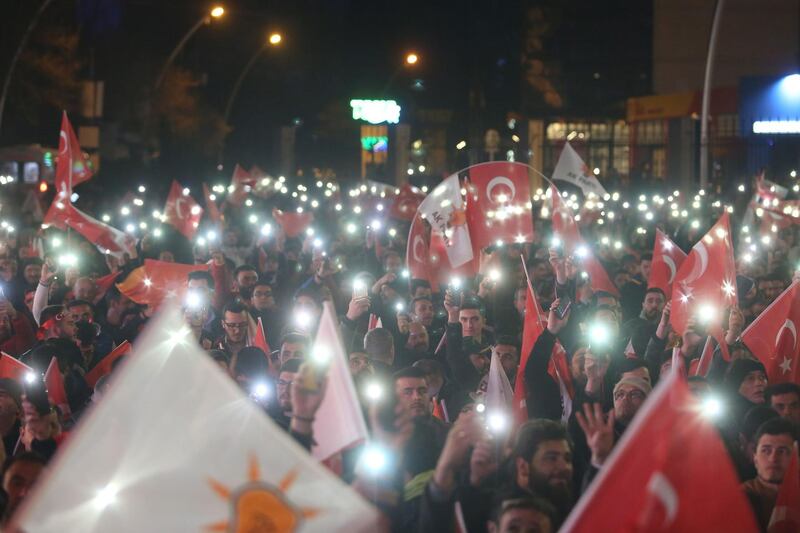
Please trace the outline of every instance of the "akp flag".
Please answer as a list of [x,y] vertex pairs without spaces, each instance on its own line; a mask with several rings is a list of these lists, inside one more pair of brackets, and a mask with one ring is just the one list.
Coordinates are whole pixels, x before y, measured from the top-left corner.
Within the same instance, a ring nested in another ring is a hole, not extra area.
[[202,208],[189,194],[188,189],[184,189],[178,182],[173,180],[164,210],[164,215],[166,218],[166,222],[173,226],[190,241],[197,232],[203,212]]
[[467,169],[468,178],[467,191],[467,218],[472,246],[477,251],[500,241],[504,243],[515,243],[532,242],[534,232],[530,188],[527,166],[519,163],[507,162],[491,162],[472,166]]
[[465,205],[461,192],[461,187],[458,174],[454,174],[444,180],[429,193],[419,206],[418,213],[432,226],[432,231],[441,236],[444,242],[450,268],[455,268],[472,261],[474,254],[466,219]]
[[559,180],[567,182],[580,187],[586,197],[592,194],[602,199],[607,193],[606,191],[582,159],[572,147],[569,142],[566,142],[557,163],[552,175],[553,180]]
[[177,305],[170,305],[154,318],[138,340],[135,353],[117,375],[102,401],[87,413],[17,512],[9,530],[42,533],[68,532],[99,533],[238,531],[370,532],[378,529],[379,514],[348,486],[333,476],[273,422],[198,346]]

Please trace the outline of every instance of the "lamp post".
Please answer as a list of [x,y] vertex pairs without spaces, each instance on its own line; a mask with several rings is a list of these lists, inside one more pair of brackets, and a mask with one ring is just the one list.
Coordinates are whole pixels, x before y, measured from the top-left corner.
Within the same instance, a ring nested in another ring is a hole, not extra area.
[[[267,48],[279,46],[284,39],[280,33],[275,32],[270,34],[264,43],[256,51],[246,64],[237,79],[227,100],[224,112],[223,121],[227,125],[230,116],[231,110],[243,82],[245,78],[252,68],[259,57]],[[222,165],[225,145],[225,140],[223,139],[218,156],[218,165]]]
[[403,63],[395,70],[384,87],[381,93],[382,97],[383,97],[393,84],[403,68],[411,68],[415,67],[419,64],[420,58],[418,53],[411,51],[406,53]]
[[185,46],[189,40],[202,26],[210,23],[212,19],[220,19],[225,13],[225,9],[221,6],[214,6],[208,13],[203,15],[200,19],[184,36],[171,53],[161,70],[155,84],[156,92],[159,89],[169,68],[172,64],[177,56]]
[[0,129],[1,131],[5,104],[7,96],[14,70],[23,50],[27,43],[42,14],[53,0],[44,0],[40,5],[36,12],[30,21],[17,47],[10,63],[8,71],[4,80],[2,90],[0,93]]
[[713,17],[706,61],[702,98],[701,119],[700,150],[700,188],[704,189],[708,187],[709,161],[708,130],[710,99],[710,95],[716,46],[721,16],[724,6],[725,0],[717,0]]

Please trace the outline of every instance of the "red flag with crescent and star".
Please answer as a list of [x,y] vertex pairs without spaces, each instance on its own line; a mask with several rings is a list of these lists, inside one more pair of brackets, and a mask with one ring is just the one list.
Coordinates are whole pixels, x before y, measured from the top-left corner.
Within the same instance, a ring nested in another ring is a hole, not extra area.
[[800,346],[797,329],[800,324],[800,282],[795,281],[752,322],[741,335],[742,341],[759,360],[764,364],[770,383],[791,382],[800,384]]
[[722,344],[719,334],[723,316],[723,308],[736,303],[736,273],[730,227],[729,216],[726,211],[714,225],[694,246],[678,271],[673,282],[671,313],[670,319],[673,329],[682,335],[692,317],[707,328]]
[[468,169],[467,202],[467,219],[472,245],[476,251],[501,241],[506,244],[532,242],[534,233],[531,198],[527,166],[519,163],[507,162],[493,162],[474,165]]
[[184,189],[178,182],[173,180],[167,200],[164,209],[164,214],[166,218],[166,222],[173,226],[190,241],[197,232],[203,212],[202,207],[188,194],[188,189]]
[[60,133],[58,154],[56,163],[55,186],[59,196],[63,199],[67,199],[71,196],[73,187],[91,178],[92,174],[88,158],[81,150],[77,137],[70,123],[66,112],[64,111],[62,117],[62,121]]
[[691,393],[679,372],[672,372],[659,382],[619,441],[593,481],[559,531],[566,533],[609,531],[641,532],[716,531],[757,532],[758,528],[751,507],[741,489],[732,463],[713,422],[703,415],[700,400]]
[[658,288],[662,290],[668,299],[672,294],[672,285],[676,275],[688,255],[682,250],[660,230],[656,229],[656,236],[652,258],[651,272],[648,281],[648,288]]
[[98,220],[90,216],[73,206],[68,198],[63,201],[56,196],[44,219],[44,223],[62,229],[71,228],[91,242],[101,253],[108,254],[120,258],[126,254],[131,258],[137,257],[136,239],[132,236]]
[[411,221],[414,219],[418,208],[425,196],[419,189],[408,184],[404,184],[400,189],[391,206],[389,213],[390,217],[398,220]]

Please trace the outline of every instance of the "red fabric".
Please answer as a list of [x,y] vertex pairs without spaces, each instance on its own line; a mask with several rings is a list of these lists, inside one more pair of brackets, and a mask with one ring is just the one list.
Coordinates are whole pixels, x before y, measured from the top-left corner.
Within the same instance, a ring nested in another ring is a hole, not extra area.
[[416,187],[406,184],[400,188],[400,192],[396,196],[390,208],[389,213],[390,217],[399,220],[408,221],[412,221],[415,217],[419,205],[424,198],[424,196]]
[[192,240],[198,229],[200,220],[202,219],[203,210],[191,196],[183,194],[183,188],[178,182],[173,180],[167,200],[164,209],[164,213],[166,218],[166,222],[173,226],[188,239]]
[[56,196],[45,217],[44,223],[52,225],[63,230],[69,227],[75,230],[98,248],[103,253],[107,252],[120,258],[125,253],[131,258],[136,258],[136,239],[129,235],[87,215],[75,207],[68,201],[62,201]]
[[252,346],[259,348],[265,353],[270,369],[270,373],[273,374],[273,369],[272,358],[270,357],[271,349],[266,339],[263,323],[261,318],[259,316],[257,323],[256,333],[252,342]]
[[589,275],[592,291],[603,291],[619,297],[619,290],[611,280],[603,266],[595,256],[588,245],[584,241],[576,224],[571,209],[563,201],[558,190],[555,186],[551,186],[552,213],[551,218],[554,235],[560,239],[565,255],[570,255],[580,246],[585,247],[586,253],[580,260],[579,264],[581,269]]
[[450,422],[447,418],[440,399],[434,398],[433,403],[433,407],[432,416],[444,422]]
[[741,338],[750,350],[765,366],[770,383],[789,382],[800,383],[800,345],[797,328],[800,324],[800,282],[794,282],[749,325],[742,334]]
[[203,189],[206,206],[209,217],[213,223],[218,224],[222,221],[222,216],[217,205],[215,201],[211,199],[211,194],[207,185],[204,182]]
[[560,531],[570,533],[607,531],[622,532],[668,531],[673,532],[730,531],[755,533],[758,529],[751,507],[741,489],[731,461],[713,423],[700,414],[699,400],[692,395],[682,377],[676,373],[670,373],[655,389],[628,428],[599,473],[570,515]]
[[88,385],[92,388],[94,388],[98,380],[111,372],[113,363],[121,357],[131,352],[132,348],[131,344],[127,341],[124,341],[119,345],[100,361],[90,372],[86,374],[85,379]]
[[13,334],[8,340],[0,344],[0,351],[7,353],[13,356],[18,356],[26,352],[36,343],[36,334],[28,318],[21,313],[17,313],[15,318],[11,322]]
[[231,288],[233,284],[233,278],[232,274],[226,265],[217,266],[212,260],[209,264],[209,271],[214,281],[214,286],[213,305],[216,310],[221,310],[225,303],[231,299],[232,293]]
[[313,214],[309,212],[298,213],[296,212],[284,212],[277,209],[273,209],[272,214],[275,220],[281,227],[287,238],[292,238],[304,232],[309,225],[313,222],[314,218]]
[[52,357],[44,377],[47,393],[51,403],[62,409],[66,409],[69,413],[69,405],[66,393],[63,378],[56,357]]
[[705,377],[710,369],[714,351],[714,345],[712,337],[708,336],[703,351],[700,358],[692,360],[690,364],[689,375],[697,375]]
[[728,214],[724,213],[717,222],[701,240],[696,243],[678,271],[673,284],[671,312],[670,318],[673,329],[679,334],[683,334],[689,320],[701,305],[712,306],[716,314],[708,323],[709,330],[718,330],[722,322],[723,308],[736,303],[736,273]]
[[241,206],[247,194],[246,186],[252,188],[255,184],[255,180],[250,173],[237,164],[234,170],[231,182],[231,186],[235,189],[228,195],[228,202],[235,206]]
[[[406,262],[411,278],[427,280],[433,284],[430,276],[428,267],[429,247],[425,222],[418,216],[414,216],[407,241]],[[438,291],[438,283],[437,286],[433,291]]]
[[88,157],[85,157],[81,149],[76,135],[67,117],[67,113],[63,111],[59,143],[59,149],[56,164],[55,187],[62,199],[67,199],[71,196],[73,187],[91,178],[92,174],[89,165]]
[[97,292],[96,301],[102,298],[115,282],[118,275],[118,273],[112,273],[95,280],[95,283],[97,287]]
[[449,284],[451,278],[455,276],[465,279],[472,278],[479,272],[480,264],[480,255],[475,255],[472,260],[454,269],[450,265],[447,255],[446,245],[443,236],[437,232],[431,232],[431,237],[429,249],[429,258],[428,269],[432,288]]
[[171,297],[181,298],[186,289],[189,272],[208,270],[208,265],[191,265],[146,259],[143,266],[137,268],[130,272],[126,279],[116,285],[120,292],[138,304],[157,306],[166,298]]
[[6,353],[2,353],[0,356],[0,378],[11,378],[23,382],[26,373],[33,372],[32,368],[26,365],[10,355]]
[[672,284],[678,271],[685,260],[687,255],[662,232],[657,229],[652,262],[651,271],[648,282],[648,288],[658,288],[664,291],[668,299],[672,294]]
[[768,533],[795,533],[800,531],[800,464],[798,464],[798,455],[797,446],[795,443],[791,462],[780,487],[777,499],[768,528]]
[[476,255],[480,255],[480,250],[501,240],[505,243],[532,242],[534,229],[531,212],[531,198],[527,166],[519,163],[507,162],[494,162],[475,165],[469,168],[469,183],[467,187],[467,219],[471,242]]

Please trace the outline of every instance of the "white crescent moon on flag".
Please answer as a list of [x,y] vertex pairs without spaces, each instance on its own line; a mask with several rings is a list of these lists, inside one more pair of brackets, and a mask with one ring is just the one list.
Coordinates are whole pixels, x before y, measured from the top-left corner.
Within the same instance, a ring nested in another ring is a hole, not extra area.
[[702,241],[699,241],[692,250],[697,251],[698,260],[694,261],[691,271],[688,278],[683,282],[688,284],[693,282],[704,274],[708,266],[708,252]]
[[797,332],[795,324],[790,319],[786,319],[784,323],[778,331],[775,340],[775,346],[777,347],[781,337],[781,333],[784,329],[788,329],[792,333],[793,339],[793,349],[797,349]]
[[667,478],[661,472],[655,472],[648,482],[647,491],[657,498],[661,503],[665,511],[665,518],[661,528],[665,528],[673,523],[677,515],[679,506],[679,498],[674,488]]
[[508,177],[499,176],[490,180],[486,188],[486,195],[488,199],[491,203],[496,204],[492,197],[492,191],[495,186],[502,184],[507,186],[511,191],[511,196],[509,202],[515,198],[516,192],[515,186],[513,182]]
[[69,146],[69,142],[66,134],[63,130],[60,133],[60,140],[63,140],[63,151],[60,146],[59,149],[59,155],[61,155],[66,154]]
[[419,262],[424,264],[424,260],[419,256],[418,249],[418,244],[422,244],[423,250],[425,245],[424,241],[420,235],[416,235],[413,241],[412,246],[412,255],[415,261]]
[[670,276],[668,282],[670,284],[672,284],[676,274],[677,269],[673,259],[667,255],[662,255],[662,259],[669,269],[670,271]]
[[182,220],[184,217],[182,212],[181,203],[185,202],[184,198],[180,197],[176,199],[174,206],[177,218]]

